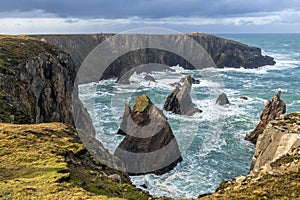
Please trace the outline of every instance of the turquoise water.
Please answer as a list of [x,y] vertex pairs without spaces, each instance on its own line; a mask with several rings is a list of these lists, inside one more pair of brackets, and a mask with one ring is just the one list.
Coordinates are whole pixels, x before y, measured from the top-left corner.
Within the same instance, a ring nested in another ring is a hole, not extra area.
[[[124,137],[116,134],[124,108],[125,99],[129,101],[132,107],[135,98],[141,94],[147,94],[155,105],[162,109],[166,97],[173,88],[168,84],[179,81],[185,74],[191,74],[195,78],[201,80],[200,85],[193,85],[192,94],[193,102],[204,112],[191,117],[180,116],[165,112],[181,150],[183,161],[168,173],[161,176],[152,174],[131,177],[132,182],[138,187],[145,189],[142,185],[147,186],[146,190],[157,196],[182,197],[196,197],[202,194],[214,191],[221,182],[242,175],[248,174],[254,149],[253,145],[243,139],[247,132],[255,128],[266,100],[271,99],[277,90],[282,90],[282,98],[287,105],[287,112],[300,111],[300,35],[221,35],[221,37],[232,39],[261,48],[263,53],[274,57],[277,63],[275,66],[267,66],[256,69],[208,69],[196,71],[185,70],[178,66],[173,68],[176,72],[159,72],[151,74],[159,83],[149,83],[143,80],[144,74],[135,74],[131,79],[131,85],[122,85],[114,84],[115,80],[110,80],[80,86],[80,97],[92,116],[98,138],[112,154]],[[223,91],[226,93],[232,104],[224,108],[215,105],[216,95]],[[242,100],[239,96],[246,96],[249,100]]]

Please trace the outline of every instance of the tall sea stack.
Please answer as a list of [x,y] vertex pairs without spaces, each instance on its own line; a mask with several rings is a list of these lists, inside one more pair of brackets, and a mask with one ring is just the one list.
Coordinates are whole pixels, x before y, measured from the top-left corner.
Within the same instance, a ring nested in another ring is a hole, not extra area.
[[125,137],[116,150],[115,154],[124,164],[128,173],[132,175],[146,174],[149,173],[162,174],[167,172],[174,168],[178,162],[182,160],[181,154],[175,137],[167,120],[162,111],[156,107],[146,95],[142,95],[138,97],[137,96],[133,109],[131,109],[129,103],[126,103],[123,118],[118,133],[122,133]]

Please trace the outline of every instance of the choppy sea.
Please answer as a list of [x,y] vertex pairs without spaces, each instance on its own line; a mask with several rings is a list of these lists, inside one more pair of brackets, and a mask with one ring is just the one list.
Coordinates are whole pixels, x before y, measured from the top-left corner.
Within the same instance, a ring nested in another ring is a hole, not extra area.
[[[97,133],[97,137],[112,154],[124,137],[116,134],[124,109],[124,104],[127,99],[132,107],[136,96],[146,93],[157,107],[162,108],[166,97],[173,88],[170,84],[178,81],[183,77],[188,74],[201,81],[199,85],[192,85],[192,100],[203,112],[190,117],[176,115],[168,112],[163,112],[167,117],[182,153],[183,161],[170,172],[160,176],[152,174],[131,177],[132,183],[156,196],[181,197],[193,198],[205,193],[214,192],[221,182],[242,175],[248,174],[253,154],[255,150],[253,145],[244,140],[245,134],[255,128],[265,104],[266,100],[271,99],[278,90],[282,91],[282,98],[287,106],[287,113],[300,111],[300,34],[294,34],[244,34],[242,35],[220,35],[220,37],[236,40],[262,49],[262,53],[274,57],[276,62],[276,66],[266,66],[255,69],[246,69],[242,68],[234,69],[227,68],[223,69],[217,69],[211,68],[193,71],[183,69],[179,66],[172,67],[173,70],[161,72],[154,72],[150,75],[157,79],[157,83],[144,81],[145,74],[134,74],[131,78],[131,85],[117,85],[114,80],[107,80],[80,86],[80,98],[92,117]],[[216,95],[221,92],[226,92],[231,105],[225,107],[215,106]],[[248,100],[241,99],[240,96],[246,96]]]

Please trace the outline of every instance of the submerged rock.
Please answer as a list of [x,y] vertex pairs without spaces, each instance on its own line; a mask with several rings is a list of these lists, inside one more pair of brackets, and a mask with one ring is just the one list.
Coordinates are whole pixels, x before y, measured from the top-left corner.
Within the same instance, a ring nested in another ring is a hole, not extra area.
[[247,100],[248,100],[248,97],[244,96],[240,96],[240,99]]
[[146,75],[144,78],[145,80],[151,82],[149,81],[156,82],[155,78],[149,75]]
[[215,104],[221,105],[222,106],[227,104],[231,104],[230,103],[228,99],[226,94],[225,93],[221,93],[218,97]]
[[263,111],[260,117],[261,120],[260,121],[256,128],[251,132],[246,135],[245,140],[247,140],[255,144],[259,135],[262,134],[268,123],[286,112],[286,106],[283,100],[280,99],[281,91],[278,91],[272,99],[271,101],[267,101],[267,102]]
[[173,112],[173,113],[177,114],[186,115],[190,116],[198,112],[203,112],[197,108],[196,107],[196,106],[192,101],[190,94],[191,89],[192,85],[192,80],[190,75],[187,75],[185,79],[183,84],[181,88],[176,87],[168,96],[165,102],[164,106],[164,110]]
[[[200,80],[194,79],[192,76],[191,79],[192,84],[200,84]],[[180,81],[182,84],[185,80],[185,77],[184,77],[180,79]]]
[[176,139],[166,118],[161,110],[156,107],[146,95],[140,95],[136,100],[133,108],[131,110],[129,103],[125,103],[125,109],[118,133],[121,134],[126,135],[124,139],[120,144],[114,154],[123,162],[128,173],[132,175],[146,174],[148,173],[163,174],[173,169],[182,159],[181,154]]

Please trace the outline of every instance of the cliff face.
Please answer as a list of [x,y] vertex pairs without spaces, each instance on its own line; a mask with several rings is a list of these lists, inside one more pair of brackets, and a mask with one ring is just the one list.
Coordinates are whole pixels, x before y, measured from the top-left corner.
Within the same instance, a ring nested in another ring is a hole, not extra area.
[[256,146],[256,150],[255,154],[253,158],[251,170],[250,175],[256,175],[260,173],[276,173],[272,168],[277,160],[284,156],[292,155],[296,152],[296,156],[299,152],[295,150],[300,148],[300,113],[291,113],[293,114],[282,115],[278,118],[276,120],[270,121],[263,133],[258,138]]
[[[215,63],[217,67],[221,68],[226,67],[232,67],[237,68],[241,67],[248,68],[255,68],[266,65],[274,65],[275,63],[273,58],[261,55],[261,48],[253,47],[234,41],[220,38],[213,35],[198,33],[185,34],[189,36],[201,45],[211,57]],[[143,49],[132,51],[116,59],[108,68],[100,78],[104,79],[109,78],[116,77],[120,78],[124,74],[132,68],[139,65],[149,63],[157,63],[165,65],[172,66],[179,64],[185,68],[192,69],[196,68],[183,58],[171,52],[158,49],[153,49]],[[92,35],[41,35],[33,36],[56,46],[70,54],[75,61],[78,68],[84,59],[92,49],[102,42],[106,39],[113,36],[113,34],[94,34]],[[169,35],[171,41],[176,44],[178,38],[174,35]],[[125,38],[124,44],[131,46],[137,45],[133,43],[128,43]],[[203,67],[213,67],[211,66],[200,66]],[[186,47],[192,49],[195,47]]]
[[275,63],[273,58],[268,56],[261,56],[261,49],[256,47],[250,46],[236,41],[230,40],[225,39],[208,34],[198,33],[194,33],[190,34],[187,34],[199,43],[205,49],[215,62],[216,66],[220,68],[227,67],[237,68],[241,67],[248,68],[255,68],[266,65],[274,65]]
[[[0,91],[7,107],[14,107],[14,112],[10,116],[11,122],[29,123],[52,122],[62,122],[73,125],[73,119],[71,110],[72,100],[72,94],[73,84],[75,77],[75,65],[69,55],[51,45],[45,43],[38,40],[22,36],[0,36]],[[7,116],[2,116],[4,122]]]
[[256,151],[252,163],[250,174],[247,176],[241,176],[231,180],[221,183],[215,194],[205,196],[201,199],[300,199],[300,138],[300,113],[292,113],[290,114],[283,115],[269,122],[262,134],[259,135],[256,145]]

